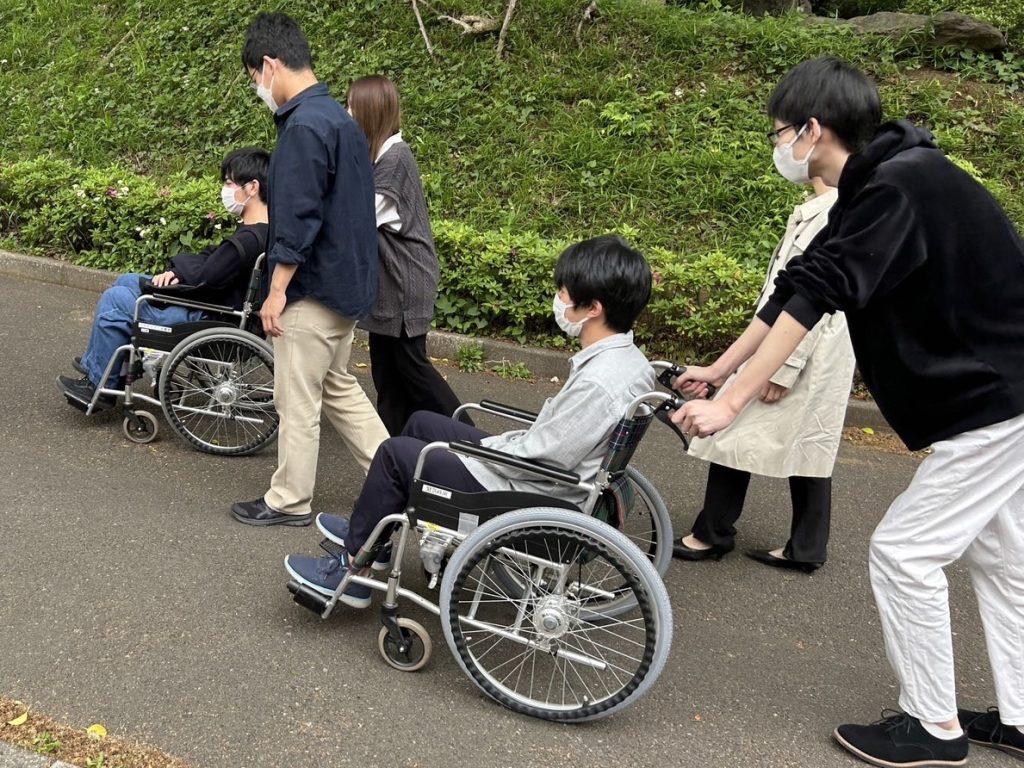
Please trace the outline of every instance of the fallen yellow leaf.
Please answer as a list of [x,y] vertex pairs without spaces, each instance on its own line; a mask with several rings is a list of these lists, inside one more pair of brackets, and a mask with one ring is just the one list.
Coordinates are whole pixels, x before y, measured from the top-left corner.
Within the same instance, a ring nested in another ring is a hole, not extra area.
[[365,363],[357,363],[356,362],[355,367],[360,368],[365,368],[369,366]]
[[19,716],[11,720],[7,721],[7,724],[11,726],[19,726],[23,724],[27,721],[28,715],[27,711]]
[[862,428],[862,432],[868,435],[872,435],[876,432],[872,429],[874,428],[866,427]]
[[89,726],[86,730],[90,738],[97,740],[101,739],[107,736],[107,729],[101,724],[96,723]]

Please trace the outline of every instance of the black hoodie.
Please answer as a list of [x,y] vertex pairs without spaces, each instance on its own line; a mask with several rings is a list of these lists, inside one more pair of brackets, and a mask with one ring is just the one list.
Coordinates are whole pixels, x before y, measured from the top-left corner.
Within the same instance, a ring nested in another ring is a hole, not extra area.
[[849,157],[839,180],[839,196],[826,226],[801,257],[793,259],[777,278],[774,293],[758,316],[771,325],[784,310],[809,330],[826,313],[845,311],[859,367],[882,413],[911,450],[970,430],[991,425],[1024,413],[1024,243],[995,199],[974,179],[951,163],[933,143],[930,134],[906,121],[885,124],[865,150]]

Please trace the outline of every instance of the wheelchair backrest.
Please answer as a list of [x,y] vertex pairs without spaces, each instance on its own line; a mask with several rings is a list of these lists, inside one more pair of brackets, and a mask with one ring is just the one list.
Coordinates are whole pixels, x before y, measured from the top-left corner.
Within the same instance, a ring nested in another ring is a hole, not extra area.
[[608,449],[602,462],[601,471],[607,484],[597,501],[591,515],[620,529],[624,526],[625,517],[632,508],[634,501],[634,493],[626,473],[626,469],[642,439],[655,416],[656,410],[645,406],[635,411],[632,416],[626,415],[618,423],[614,429],[608,443]]

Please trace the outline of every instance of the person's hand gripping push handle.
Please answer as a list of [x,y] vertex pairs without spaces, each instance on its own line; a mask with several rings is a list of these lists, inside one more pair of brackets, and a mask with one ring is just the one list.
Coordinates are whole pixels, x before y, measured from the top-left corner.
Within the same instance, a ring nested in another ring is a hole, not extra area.
[[726,403],[712,400],[722,382],[718,378],[709,368],[697,366],[690,366],[674,369],[670,387],[678,391],[687,401],[671,415],[671,420],[681,432],[690,437],[707,437],[729,425],[736,416]]

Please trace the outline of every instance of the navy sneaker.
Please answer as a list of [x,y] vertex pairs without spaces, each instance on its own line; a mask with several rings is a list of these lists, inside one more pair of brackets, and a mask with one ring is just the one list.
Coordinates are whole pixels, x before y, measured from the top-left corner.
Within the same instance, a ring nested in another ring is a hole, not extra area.
[[882,713],[884,719],[869,725],[840,725],[833,733],[834,739],[844,748],[861,760],[884,768],[958,766],[967,765],[968,739],[966,733],[952,740],[945,740],[931,735],[922,725],[920,720],[905,713],[887,710]]
[[1024,735],[1017,727],[1005,725],[1000,721],[998,709],[991,707],[988,711],[982,712],[960,709],[958,715],[960,722],[970,742],[1000,750],[1024,760]]
[[[303,555],[288,555],[284,562],[286,570],[295,580],[327,597],[333,597],[344,576],[348,571],[348,558],[346,553],[338,557],[315,557]],[[372,588],[360,584],[350,583],[343,594],[339,597],[339,601],[353,608],[367,608],[371,603]]]
[[[345,546],[345,540],[349,533],[349,519],[340,516],[324,513],[319,513],[315,521],[318,528],[329,541],[341,547]],[[378,547],[374,562],[372,563],[371,568],[376,571],[386,571],[390,569],[393,551],[392,542],[389,540]],[[338,554],[335,548],[324,548],[333,554]]]

